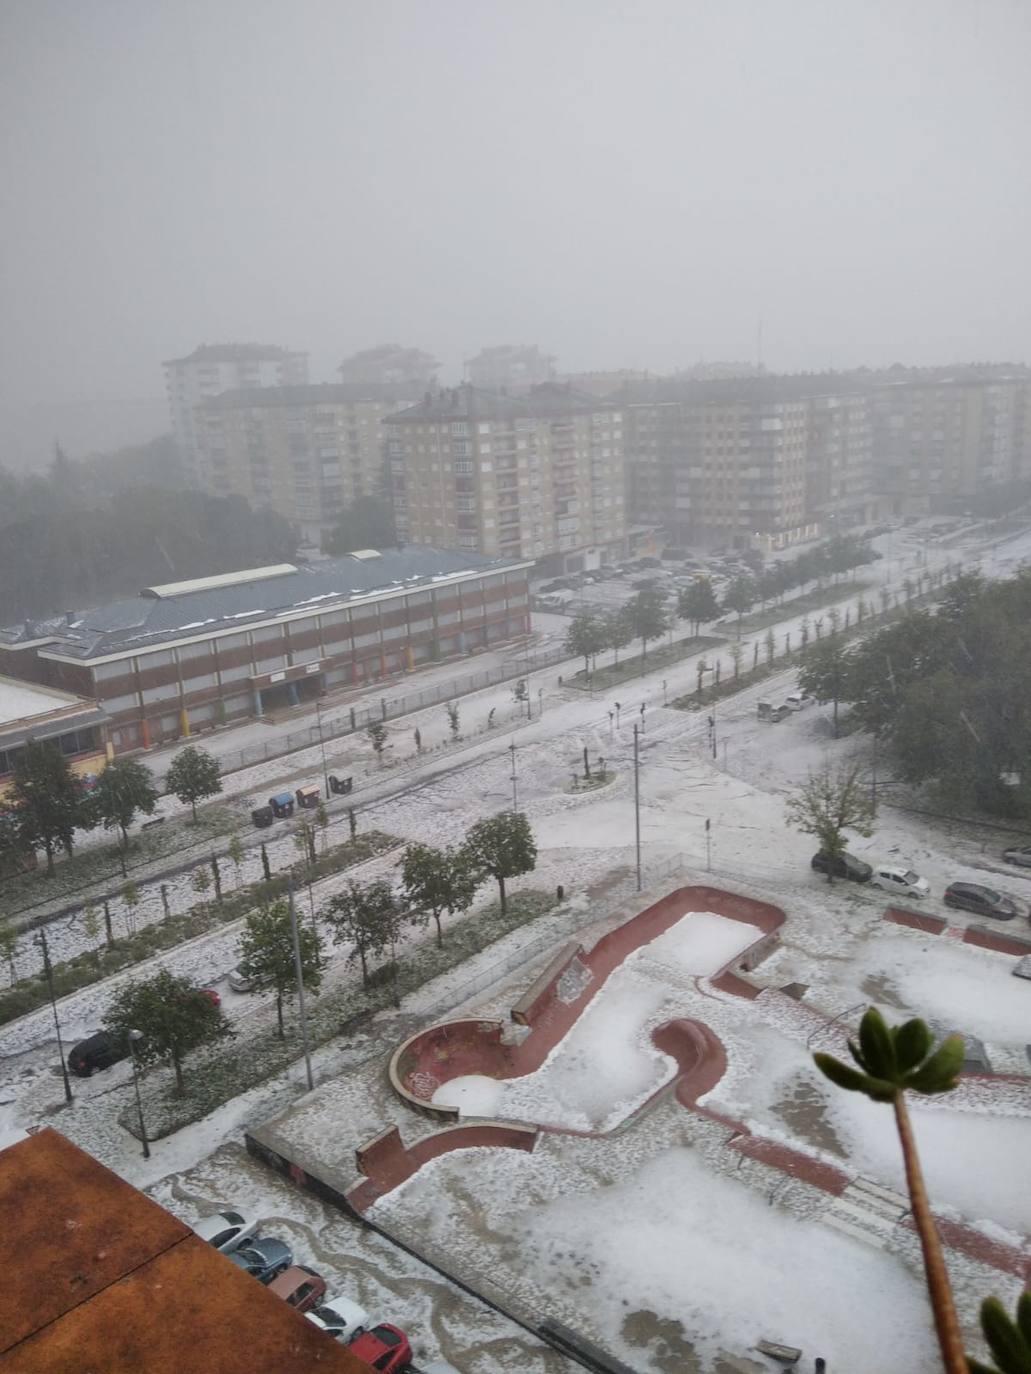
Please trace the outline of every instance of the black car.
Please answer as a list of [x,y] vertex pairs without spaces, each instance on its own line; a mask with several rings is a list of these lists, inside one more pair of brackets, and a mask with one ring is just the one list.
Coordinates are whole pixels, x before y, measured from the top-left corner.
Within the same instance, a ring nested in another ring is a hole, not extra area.
[[128,1057],[129,1051],[127,1043],[117,1040],[104,1031],[100,1031],[74,1046],[68,1055],[68,1066],[71,1072],[81,1077],[86,1077],[98,1070],[104,1069]]
[[1018,913],[1016,904],[1010,899],[990,888],[977,884],[959,882],[949,885],[944,894],[944,901],[947,906],[964,910],[1002,920],[1012,920]]
[[846,852],[832,860],[824,852],[819,852],[811,858],[811,868],[818,872],[827,873],[833,864],[833,876],[859,882],[868,882],[874,872],[870,865]]

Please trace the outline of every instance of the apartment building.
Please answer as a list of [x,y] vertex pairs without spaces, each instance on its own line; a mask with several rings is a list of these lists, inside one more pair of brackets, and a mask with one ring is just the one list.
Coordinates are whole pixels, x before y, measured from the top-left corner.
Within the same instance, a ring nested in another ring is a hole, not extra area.
[[404,347],[397,344],[384,344],[352,354],[336,369],[342,383],[361,385],[402,386],[420,392],[435,385],[439,362],[430,354],[416,348]]
[[527,392],[533,387],[554,380],[554,358],[545,354],[535,345],[501,345],[483,349],[465,363],[465,376],[468,384],[486,390],[503,391],[513,395]]
[[385,423],[396,522],[401,537],[444,547],[474,550],[491,557],[535,559],[544,571],[590,568],[625,551],[626,531],[622,412],[617,407],[551,382],[516,398],[466,385],[426,395],[420,403],[389,417]]
[[196,425],[196,410],[203,402],[228,390],[304,384],[308,379],[308,354],[276,346],[244,343],[200,345],[188,356],[163,363],[171,423],[185,480],[190,486],[201,486],[200,458]]
[[322,532],[332,528],[340,512],[361,495],[388,497],[382,420],[410,403],[418,392],[402,385],[340,383],[228,391],[205,402],[197,411],[196,425],[201,485],[216,495],[233,493],[245,496],[256,507],[267,506],[297,525],[304,539],[318,544]]
[[679,377],[626,388],[619,397],[625,415],[629,510],[634,522],[663,526],[676,543],[783,548],[827,531],[865,522],[871,515],[871,432],[864,398],[823,378],[742,378],[705,382]]
[[947,370],[897,368],[878,376],[869,384],[875,482],[889,512],[895,514],[922,513],[946,510],[992,492],[1005,493],[1031,481],[1031,376],[1025,368],[990,367]]

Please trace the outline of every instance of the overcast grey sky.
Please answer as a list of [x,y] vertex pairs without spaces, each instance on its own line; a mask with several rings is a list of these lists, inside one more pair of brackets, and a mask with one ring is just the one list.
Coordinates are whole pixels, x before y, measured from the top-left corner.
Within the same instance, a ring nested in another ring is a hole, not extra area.
[[0,18],[0,401],[74,400],[160,393],[160,362],[205,341],[248,338],[308,348],[317,381],[350,351],[390,339],[434,350],[451,375],[482,344],[536,340],[570,369],[627,365],[662,370],[704,358],[753,356],[761,316],[766,364],[779,369],[1028,356],[1031,219],[1028,137],[1031,132],[1031,3],[1014,0],[519,0],[1,0]]

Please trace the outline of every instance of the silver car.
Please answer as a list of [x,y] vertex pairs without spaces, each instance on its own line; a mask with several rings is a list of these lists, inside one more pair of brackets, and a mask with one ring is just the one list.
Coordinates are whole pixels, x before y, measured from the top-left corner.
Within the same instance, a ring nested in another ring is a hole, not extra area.
[[1010,848],[1004,851],[1002,856],[1004,861],[1015,866],[1031,868],[1031,846],[1023,846]]

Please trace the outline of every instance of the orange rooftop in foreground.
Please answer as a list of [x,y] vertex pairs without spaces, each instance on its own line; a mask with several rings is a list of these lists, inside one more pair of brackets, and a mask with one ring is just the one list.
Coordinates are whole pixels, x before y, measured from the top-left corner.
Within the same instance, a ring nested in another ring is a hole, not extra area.
[[368,1374],[368,1367],[215,1250],[174,1217],[51,1128],[0,1151],[0,1231],[12,1262],[6,1269],[0,1315],[0,1372],[14,1374],[183,1374],[193,1369],[223,1374],[253,1374],[256,1368],[287,1374]]

